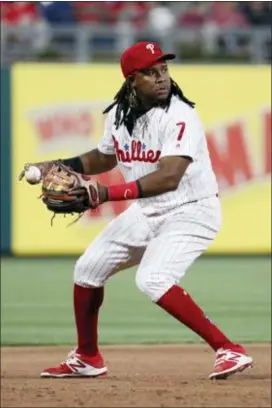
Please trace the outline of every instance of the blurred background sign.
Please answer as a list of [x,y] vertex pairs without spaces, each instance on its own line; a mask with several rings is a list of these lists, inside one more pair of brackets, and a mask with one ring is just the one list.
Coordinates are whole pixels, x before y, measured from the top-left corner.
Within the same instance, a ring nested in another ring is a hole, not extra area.
[[[13,221],[12,241],[13,249],[16,254],[80,254],[110,220],[126,208],[126,203],[108,203],[102,206],[99,212],[89,212],[80,221],[70,228],[65,229],[71,218],[56,217],[53,229],[50,224],[51,215],[37,198],[40,193],[40,186],[31,187],[25,183],[19,183],[15,177],[26,162],[39,161],[61,157],[69,157],[94,148],[97,144],[103,132],[103,111],[123,82],[118,65],[99,66],[49,65],[22,64],[14,66],[12,73],[12,88],[14,92],[12,102],[12,161],[13,175],[12,179],[13,195],[12,217]],[[270,79],[270,71],[268,67],[236,66],[185,66],[174,65],[171,69],[171,74],[191,99],[195,100],[207,131],[207,135],[212,162],[220,185],[223,207],[223,225],[218,237],[209,251],[220,253],[267,253],[270,247],[270,179],[271,165],[270,148],[271,134],[270,91],[267,85]],[[118,170],[99,176],[100,181],[106,184],[117,183],[123,178]]]

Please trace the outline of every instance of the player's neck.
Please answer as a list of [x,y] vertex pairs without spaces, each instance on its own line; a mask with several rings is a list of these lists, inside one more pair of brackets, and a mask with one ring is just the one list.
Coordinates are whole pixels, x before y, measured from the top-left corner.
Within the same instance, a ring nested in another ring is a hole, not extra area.
[[137,108],[138,110],[147,111],[153,108],[156,104],[156,103],[153,99],[149,99],[144,97],[140,95],[137,95],[138,97],[139,106]]

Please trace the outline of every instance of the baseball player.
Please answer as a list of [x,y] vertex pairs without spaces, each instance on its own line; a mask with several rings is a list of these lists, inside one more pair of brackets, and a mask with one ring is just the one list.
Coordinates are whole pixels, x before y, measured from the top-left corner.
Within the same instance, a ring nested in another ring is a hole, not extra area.
[[[182,91],[169,74],[167,61],[175,58],[175,54],[164,54],[156,43],[141,42],[133,45],[122,54],[120,62],[125,81],[116,95],[112,104],[103,112],[107,114],[104,134],[97,148],[78,157],[61,160],[79,174],[94,175],[109,171],[118,166],[125,179],[125,184],[106,186],[98,184],[96,189],[99,205],[107,201],[134,200],[130,207],[107,225],[76,262],[74,273],[74,309],[78,340],[77,347],[68,356],[67,360],[59,365],[44,369],[40,376],[57,378],[70,377],[94,377],[106,375],[107,370],[98,346],[98,314],[103,301],[105,283],[114,273],[137,264],[136,285],[153,302],[201,337],[216,353],[214,368],[208,378],[221,379],[252,366],[253,360],[241,345],[233,343],[205,314],[184,289],[179,286],[179,282],[193,262],[206,250],[216,237],[221,223],[221,213],[217,182],[211,165],[203,127],[194,107],[194,103],[185,97]],[[53,162],[37,163],[45,177]],[[24,176],[25,167],[19,178]]]

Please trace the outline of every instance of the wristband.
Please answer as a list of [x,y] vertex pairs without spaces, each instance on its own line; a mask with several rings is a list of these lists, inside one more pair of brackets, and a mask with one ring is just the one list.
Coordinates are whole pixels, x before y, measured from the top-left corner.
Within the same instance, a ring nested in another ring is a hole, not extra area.
[[61,160],[62,163],[67,166],[72,168],[75,172],[82,174],[84,174],[84,169],[83,164],[79,156],[77,156],[77,157],[65,159]]
[[117,185],[109,186],[107,189],[108,201],[113,201],[130,200],[137,199],[143,197],[140,183],[138,180],[133,182]]

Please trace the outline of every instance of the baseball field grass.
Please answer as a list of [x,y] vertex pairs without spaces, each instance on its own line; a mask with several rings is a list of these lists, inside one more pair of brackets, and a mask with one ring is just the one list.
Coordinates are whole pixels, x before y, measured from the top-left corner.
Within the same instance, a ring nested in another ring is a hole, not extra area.
[[[73,345],[76,340],[72,303],[73,283],[73,267],[76,259],[70,258],[3,258],[1,262],[1,329],[2,345]],[[269,257],[244,258],[220,258],[202,257],[190,269],[181,284],[186,289],[205,311],[209,317],[219,325],[234,341],[249,343],[262,343],[271,341],[271,261]],[[100,344],[126,344],[191,343],[200,342],[199,338],[152,303],[138,290],[134,282],[136,268],[121,272],[109,280],[106,287],[106,294],[100,320]]]

